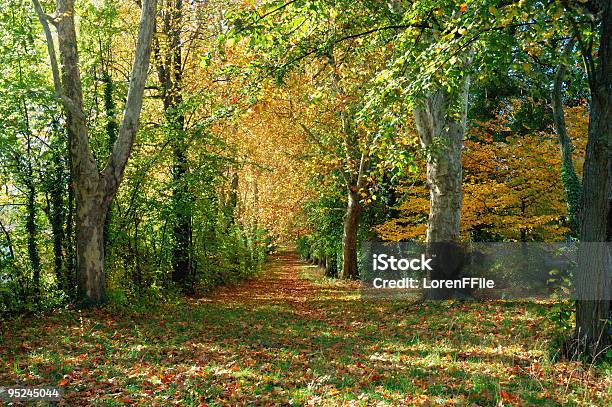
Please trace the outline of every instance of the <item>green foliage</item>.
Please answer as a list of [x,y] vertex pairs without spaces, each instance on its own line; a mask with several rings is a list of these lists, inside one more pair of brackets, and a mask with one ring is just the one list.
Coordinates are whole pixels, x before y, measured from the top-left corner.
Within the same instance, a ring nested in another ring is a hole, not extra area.
[[[0,198],[0,220],[3,226],[0,237],[1,313],[52,308],[74,299],[76,280],[74,248],[74,199],[69,168],[68,141],[60,109],[54,95],[45,47],[31,2],[23,0],[4,0],[0,6],[0,64],[3,74],[0,78],[0,172],[3,194]],[[189,192],[177,203],[168,198],[176,184],[164,176],[172,166],[172,148],[179,137],[165,122],[157,126],[154,109],[145,113],[139,137],[134,147],[136,157],[126,169],[126,180],[111,207],[105,227],[107,281],[110,289],[110,301],[120,304],[140,298],[172,296],[174,288],[171,283],[172,246],[171,231],[181,205],[189,206],[194,227],[192,257],[195,280],[204,291],[218,284],[238,281],[256,273],[264,259],[268,238],[265,231],[234,223],[229,218],[227,206],[219,202],[219,193],[224,187],[224,172],[235,163],[236,152],[210,131],[211,127],[234,114],[223,105],[214,107],[208,115],[185,128],[185,150],[199,148],[197,155],[189,154],[190,167],[180,186]],[[119,14],[119,3],[107,0],[100,2],[77,4],[79,19],[79,47],[90,143],[98,163],[105,162],[116,139],[119,113],[123,108],[127,87],[121,68],[123,61],[131,58],[129,47],[118,52],[116,47],[136,29]],[[201,114],[203,107],[209,108],[210,98],[197,93],[186,92],[177,113]],[[152,97],[145,106],[156,101]]]
[[295,243],[296,245],[296,251],[302,260],[306,260],[310,259],[311,255],[311,247],[310,236],[302,235],[297,238]]
[[29,2],[8,0],[0,6],[0,64],[2,71],[0,81],[0,183],[4,192],[0,198],[0,221],[3,227],[0,248],[0,275],[4,275],[5,283],[2,287],[2,311],[7,312],[52,308],[67,299],[57,287],[51,274],[46,272],[53,261],[60,270],[63,260],[47,255],[46,247],[42,242],[47,230],[51,229],[52,240],[60,245],[64,243],[58,229],[50,226],[58,226],[58,219],[62,217],[63,198],[67,189],[67,163],[63,158],[66,152],[65,135],[59,124],[59,110],[46,74],[46,62],[43,45],[37,39],[34,13]]
[[552,360],[556,361],[567,355],[564,355],[565,351],[566,342],[571,335],[572,330],[574,326],[574,321],[573,317],[575,306],[575,301],[567,300],[560,300],[547,309],[543,309],[539,312],[553,323],[554,329],[554,335],[550,345],[550,352]]

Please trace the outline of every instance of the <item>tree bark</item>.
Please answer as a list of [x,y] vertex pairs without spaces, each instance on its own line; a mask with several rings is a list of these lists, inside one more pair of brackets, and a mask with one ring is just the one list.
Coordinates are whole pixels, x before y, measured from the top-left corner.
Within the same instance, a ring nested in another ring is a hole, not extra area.
[[41,263],[40,254],[37,245],[37,240],[38,228],[36,222],[36,191],[33,182],[28,182],[27,189],[27,201],[26,205],[27,211],[27,218],[26,222],[28,254],[33,274],[33,281],[34,297],[37,302],[40,298],[40,287]]
[[65,281],[65,290],[68,294],[70,298],[75,298],[76,292],[76,264],[74,223],[76,207],[75,206],[74,185],[72,171],[72,160],[70,156],[70,146],[72,138],[70,131],[67,132],[68,160],[69,176],[68,180],[67,203],[67,209],[65,229],[65,248],[66,258]]
[[100,171],[89,144],[87,122],[83,107],[83,94],[79,66],[76,33],[74,21],[74,0],[57,0],[56,20],[57,36],[61,60],[61,71],[57,65],[54,44],[47,18],[38,0],[33,0],[34,6],[46,37],[56,92],[64,104],[68,128],[70,135],[70,156],[76,203],[77,293],[80,301],[85,305],[102,303],[105,299],[104,248],[104,221],[109,204],[114,197],[121,182],[136,134],[140,115],[151,50],[151,41],[155,24],[156,0],[143,1],[135,57],[132,69],[125,110],[118,137],[112,152],[104,169]]
[[104,246],[103,232],[107,206],[104,202],[104,193],[93,191],[82,188],[77,188],[76,199],[77,203],[76,214],[76,242],[77,264],[77,297],[86,303],[98,304],[105,300]]
[[430,210],[426,235],[426,242],[455,242],[459,241],[461,212],[462,186],[462,176],[461,153],[466,124],[467,106],[467,95],[468,85],[466,85],[462,97],[461,119],[457,120],[448,113],[451,106],[450,96],[444,91],[437,91],[422,102],[414,109],[415,122],[422,147],[427,150],[427,183],[430,193]]
[[236,223],[238,199],[239,176],[236,170],[232,175],[229,194],[227,207],[229,208],[229,214],[230,218],[229,220],[229,224],[232,225]]
[[[462,194],[462,173],[461,154],[467,119],[468,95],[470,80],[466,77],[459,95],[460,101],[458,116],[451,113],[453,99],[445,90],[438,90],[429,95],[414,108],[414,119],[421,144],[427,153],[427,183],[430,193],[430,208],[426,236],[426,240],[428,255],[432,257],[433,270],[429,276],[433,279],[455,278],[461,272],[462,254],[459,248]],[[451,290],[432,290],[425,293],[425,297],[431,299],[443,299],[452,295]]]
[[29,116],[27,105],[25,99],[22,100],[26,134],[27,136],[27,159],[25,179],[26,193],[26,207],[27,213],[26,220],[26,224],[28,255],[32,269],[33,283],[33,290],[34,298],[37,303],[40,299],[40,290],[41,260],[40,253],[37,245],[38,235],[38,229],[36,219],[37,208],[36,207],[36,196],[37,192],[34,183],[34,176],[32,162],[32,135],[30,127]]
[[173,148],[175,164],[174,162],[173,180],[174,184],[172,197],[173,203],[173,210],[176,216],[175,223],[173,227],[173,240],[174,244],[172,253],[173,255],[172,263],[173,267],[172,274],[172,280],[176,284],[183,290],[188,292],[193,290],[193,283],[190,278],[192,269],[191,258],[191,215],[187,179],[186,181],[187,167],[187,157],[181,146]]
[[603,3],[599,56],[597,66],[590,76],[591,99],[588,138],[583,174],[582,214],[580,239],[581,243],[578,256],[578,269],[579,273],[576,283],[577,294],[575,335],[581,350],[594,358],[600,357],[612,343],[610,324],[610,305],[612,294],[612,255],[609,242],[612,234],[609,219],[612,209],[612,15],[612,0]]

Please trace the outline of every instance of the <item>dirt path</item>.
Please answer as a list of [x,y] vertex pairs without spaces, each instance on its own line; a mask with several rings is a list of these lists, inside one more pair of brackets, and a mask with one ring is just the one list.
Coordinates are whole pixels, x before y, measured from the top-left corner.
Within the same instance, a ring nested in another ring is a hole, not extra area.
[[338,282],[334,284],[321,284],[313,283],[309,279],[316,281],[325,280],[323,270],[314,265],[310,265],[299,259],[298,255],[292,251],[283,251],[271,257],[260,275],[248,281],[232,286],[222,287],[210,298],[213,302],[258,307],[275,305],[291,309],[303,317],[325,320],[327,316],[324,304],[327,300],[334,299],[341,300],[347,296],[355,296],[360,284],[356,282]]
[[248,281],[232,286],[220,288],[211,298],[215,302],[227,303],[258,304],[262,305],[267,304],[271,305],[288,304],[297,309],[309,308],[309,301],[316,296],[319,289],[308,281],[300,277],[302,271],[306,266],[304,262],[299,259],[296,253],[289,251],[285,251],[273,256],[266,265],[261,275]]

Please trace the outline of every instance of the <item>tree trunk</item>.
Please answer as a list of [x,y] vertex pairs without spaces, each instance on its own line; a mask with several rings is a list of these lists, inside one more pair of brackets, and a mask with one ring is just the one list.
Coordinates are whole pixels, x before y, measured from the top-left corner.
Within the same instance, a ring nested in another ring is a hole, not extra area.
[[229,214],[230,218],[229,225],[232,225],[236,223],[237,212],[238,198],[239,176],[236,170],[232,175],[229,196],[227,207],[229,208]]
[[[358,233],[359,221],[362,208],[359,202],[359,193],[366,183],[366,174],[369,169],[370,159],[367,151],[361,151],[358,135],[353,123],[353,117],[346,107],[339,108],[345,158],[345,164],[350,170],[343,173],[345,184],[348,191],[347,209],[344,217],[342,247],[342,269],[339,277],[346,279],[359,279],[359,274],[357,258]],[[339,100],[346,98],[346,93],[341,83],[341,78],[338,72],[333,48],[329,48],[327,57],[329,65],[332,69],[332,87]]]
[[[566,66],[562,61],[556,73],[553,86],[552,99],[553,120],[560,146],[561,158],[561,178],[565,192],[569,223],[573,235],[576,236],[580,230],[580,207],[582,203],[582,187],[581,182],[576,174],[572,157],[573,147],[566,126],[562,98],[562,91],[563,81],[566,70]],[[569,42],[566,51],[569,52],[573,47],[573,42]]]
[[51,194],[49,213],[49,220],[51,224],[52,237],[53,241],[54,265],[54,272],[58,289],[63,290],[68,290],[64,268],[64,254],[63,250],[65,242],[64,226],[65,218],[63,191],[65,179],[65,169],[61,160],[60,151],[54,151],[53,153],[51,169],[52,173],[50,183],[49,193]]
[[37,246],[38,230],[36,222],[36,189],[34,183],[34,176],[32,164],[32,135],[30,127],[29,114],[25,98],[22,101],[25,127],[27,138],[27,159],[25,179],[25,184],[27,193],[26,200],[26,207],[27,213],[26,220],[26,224],[28,255],[32,269],[33,277],[33,293],[36,302],[40,301],[40,288],[41,260],[39,251]]
[[577,286],[576,333],[580,346],[593,357],[599,356],[604,349],[612,344],[609,329],[606,323],[609,319],[611,291],[612,270],[610,243],[589,243],[593,242],[605,242],[608,237],[608,218],[610,211],[610,161],[608,144],[612,134],[612,96],[610,92],[611,80],[606,90],[593,94],[591,106],[589,129],[589,137],[584,165],[581,237],[578,261],[579,276],[576,282]]
[[362,209],[359,200],[358,192],[349,189],[348,196],[348,201],[346,213],[344,219],[343,239],[342,243],[343,255],[343,266],[341,276],[344,279],[357,279],[359,275],[357,257],[357,238],[360,214]]
[[427,183],[430,193],[430,210],[426,238],[426,242],[455,242],[459,241],[461,211],[462,189],[462,176],[461,153],[466,124],[467,104],[467,85],[464,96],[464,108],[461,113],[461,121],[456,121],[452,116],[447,116],[451,103],[447,94],[443,91],[437,91],[414,109],[415,122],[422,147],[427,150]]
[[6,241],[7,247],[9,251],[9,256],[12,262],[15,260],[15,256],[12,241],[10,234],[8,230],[0,220],[0,229],[3,233]]
[[[576,283],[578,301],[576,303],[576,330],[575,335],[581,350],[594,358],[600,357],[612,343],[612,337],[610,327],[610,304],[612,296],[612,255],[609,242],[611,234],[609,217],[612,210],[612,51],[612,2],[607,0],[604,4],[602,21],[598,64],[590,79],[591,89],[591,99],[588,138],[583,174],[582,214],[580,239],[581,243],[578,256],[578,277]],[[609,243],[590,243],[590,242],[607,242]]]
[[36,301],[40,301],[40,286],[41,264],[40,254],[37,245],[37,231],[38,229],[36,223],[36,191],[33,182],[29,181],[27,187],[27,201],[26,205],[27,211],[27,218],[26,222],[27,238],[28,254],[33,274],[33,281],[34,297]]
[[[453,103],[450,95],[442,90],[435,91],[416,106],[414,110],[414,118],[421,144],[427,152],[427,183],[430,193],[430,209],[426,235],[427,251],[432,260],[433,270],[429,276],[433,279],[445,279],[457,277],[461,273],[462,255],[459,247],[462,194],[462,174],[461,153],[466,126],[469,84],[469,78],[465,78],[461,94],[459,118],[453,115],[451,110]],[[431,290],[425,293],[425,297],[431,299],[442,299],[452,296],[452,290]]]
[[336,257],[336,253],[328,253],[327,255],[326,253],[325,266],[325,274],[327,277],[336,278],[338,273],[337,266]]
[[181,147],[174,149],[174,157],[175,161],[174,165],[173,178],[174,185],[172,198],[173,202],[173,208],[176,217],[173,229],[173,263],[172,278],[173,282],[183,290],[188,292],[193,290],[193,282],[190,278],[191,274],[191,214],[189,198],[188,186],[186,178],[187,168],[187,158]]
[[[194,272],[192,258],[192,213],[189,195],[189,186],[187,177],[189,166],[186,150],[185,135],[185,119],[184,114],[181,110],[183,85],[182,48],[180,35],[182,26],[182,12],[183,4],[182,0],[174,0],[166,2],[164,7],[162,28],[167,42],[166,47],[160,47],[160,38],[155,38],[155,57],[158,75],[162,90],[162,96],[166,120],[171,130],[170,135],[174,161],[172,174],[173,186],[172,199],[173,211],[176,217],[172,230],[173,239],[172,258],[172,281],[185,292],[192,292],[194,288]],[[167,50],[162,54],[162,48]]]
[[105,302],[104,242],[104,222],[107,207],[103,202],[103,196],[95,191],[87,192],[77,189],[76,234],[77,260],[77,295],[84,305],[97,304]]

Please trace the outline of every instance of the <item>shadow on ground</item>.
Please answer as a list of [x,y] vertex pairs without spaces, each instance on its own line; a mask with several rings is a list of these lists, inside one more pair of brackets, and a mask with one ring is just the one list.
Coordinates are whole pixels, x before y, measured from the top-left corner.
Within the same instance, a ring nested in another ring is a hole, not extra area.
[[283,253],[273,258],[261,277],[236,286],[222,288],[212,297],[192,299],[173,305],[154,305],[146,312],[98,310],[89,312],[67,311],[28,321],[4,321],[0,352],[0,384],[63,385],[68,405],[306,405],[422,405],[521,405],[610,404],[610,377],[572,362],[549,363],[547,353],[553,329],[540,312],[547,305],[512,303],[418,303],[406,301],[361,300],[357,284],[326,280],[319,269],[304,264],[292,253]]

